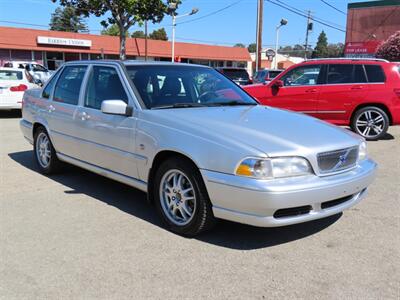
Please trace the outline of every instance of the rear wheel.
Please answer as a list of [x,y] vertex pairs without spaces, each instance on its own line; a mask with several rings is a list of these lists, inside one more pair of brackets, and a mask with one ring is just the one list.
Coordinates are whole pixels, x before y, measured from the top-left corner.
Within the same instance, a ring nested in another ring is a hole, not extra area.
[[380,108],[373,106],[369,106],[357,110],[353,118],[351,126],[353,131],[354,131],[362,136],[367,140],[377,140],[383,137],[386,133],[388,129],[389,125],[389,118],[386,112]]
[[182,159],[172,158],[161,164],[155,175],[155,184],[153,189],[155,202],[158,212],[164,222],[170,230],[176,233],[187,236],[194,236],[201,232],[211,228],[215,224],[215,219],[213,215],[210,201],[203,181],[199,170],[189,162]]
[[37,164],[41,173],[45,174],[49,174],[54,173],[60,170],[61,163],[58,159],[54,148],[51,142],[47,132],[44,127],[39,127],[36,131],[34,135],[34,157]]

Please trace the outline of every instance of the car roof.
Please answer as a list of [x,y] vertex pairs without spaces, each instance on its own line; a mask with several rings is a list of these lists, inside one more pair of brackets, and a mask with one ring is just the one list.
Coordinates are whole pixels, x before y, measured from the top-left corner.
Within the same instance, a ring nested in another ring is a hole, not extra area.
[[0,70],[4,70],[15,71],[23,72],[24,70],[25,69],[18,68],[4,67],[0,67]]
[[383,59],[373,58],[319,58],[317,59],[306,59],[308,60],[302,62],[301,64],[314,63],[341,63],[345,63],[343,64],[350,63],[369,63],[373,62],[382,63],[391,63],[388,61]]
[[151,61],[131,60],[127,60],[123,61],[119,60],[110,60],[106,59],[104,60],[79,60],[66,62],[65,65],[78,64],[111,64],[109,63],[130,66],[147,66],[151,65],[160,66],[170,66],[183,67],[196,66],[194,67],[210,68],[209,66],[199,65],[196,64],[180,63],[161,61]]

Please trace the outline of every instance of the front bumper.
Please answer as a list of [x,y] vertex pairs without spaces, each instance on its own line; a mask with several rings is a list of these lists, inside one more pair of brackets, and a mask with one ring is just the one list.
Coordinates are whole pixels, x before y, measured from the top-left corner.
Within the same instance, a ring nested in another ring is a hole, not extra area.
[[[205,170],[201,170],[213,207],[215,217],[261,227],[269,227],[282,226],[304,222],[325,217],[336,214],[356,204],[365,197],[367,188],[374,179],[377,165],[373,160],[365,160],[354,169],[340,174],[330,176],[320,177],[314,175],[272,180],[259,180]],[[277,216],[278,211],[297,208],[306,206],[310,208],[307,212],[299,214],[295,213],[288,216]],[[325,205],[328,201],[342,199],[335,205]]]

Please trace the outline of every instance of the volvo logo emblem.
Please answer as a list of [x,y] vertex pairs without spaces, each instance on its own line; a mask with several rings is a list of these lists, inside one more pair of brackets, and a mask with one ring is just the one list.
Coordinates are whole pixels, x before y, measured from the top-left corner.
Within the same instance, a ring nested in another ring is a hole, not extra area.
[[350,149],[348,150],[344,153],[345,154],[340,155],[337,163],[334,167],[333,170],[335,170],[339,169],[346,163],[348,156],[350,153],[351,149]]

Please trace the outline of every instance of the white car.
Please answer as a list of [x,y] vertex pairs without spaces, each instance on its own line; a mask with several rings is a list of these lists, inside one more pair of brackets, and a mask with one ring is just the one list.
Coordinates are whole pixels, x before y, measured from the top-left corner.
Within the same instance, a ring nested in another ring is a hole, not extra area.
[[33,83],[33,77],[27,73],[24,69],[10,68],[0,67],[0,110],[21,109],[23,95],[26,90],[31,88],[35,88],[39,87],[38,85]]
[[30,75],[32,75],[36,83],[42,85],[50,78],[53,73],[54,72],[50,71],[42,65],[34,61],[9,61],[4,64],[4,67],[15,68],[24,69],[29,72]]

